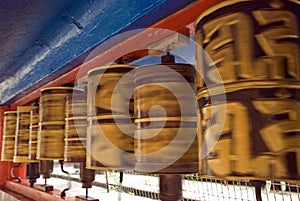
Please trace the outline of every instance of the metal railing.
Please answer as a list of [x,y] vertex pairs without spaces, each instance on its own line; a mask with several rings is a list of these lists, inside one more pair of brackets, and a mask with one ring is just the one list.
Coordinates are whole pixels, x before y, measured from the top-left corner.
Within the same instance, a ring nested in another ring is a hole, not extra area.
[[[197,174],[183,175],[182,190],[183,197],[182,201],[258,201],[254,186],[255,182],[247,180],[229,181],[215,180],[217,179],[202,178]],[[107,171],[107,178],[105,174],[97,174],[93,185],[106,188],[110,191],[126,192],[132,195],[141,196],[155,200],[159,200],[159,175],[143,174],[132,171],[124,171],[122,182],[120,180],[120,172],[116,171]],[[262,201],[300,201],[300,185],[291,184],[280,181],[266,181],[264,182],[258,182],[262,185],[258,189]],[[71,180],[75,181],[80,181],[78,175]],[[55,175],[52,176],[62,178],[66,176],[62,175]]]
[[[247,180],[231,181],[226,181],[204,178],[200,178],[197,173],[192,175],[184,175],[183,180],[183,201],[214,201],[218,200],[223,201],[257,201],[255,190],[255,188],[252,181]],[[112,189],[121,190],[128,193],[153,199],[154,200],[159,200],[159,180],[157,175],[150,175],[142,174],[131,171],[126,171],[124,174],[124,179],[122,185],[117,184],[118,172],[108,172],[108,182]],[[291,184],[278,181],[267,181],[263,183],[260,193],[262,201],[300,201],[300,185]]]

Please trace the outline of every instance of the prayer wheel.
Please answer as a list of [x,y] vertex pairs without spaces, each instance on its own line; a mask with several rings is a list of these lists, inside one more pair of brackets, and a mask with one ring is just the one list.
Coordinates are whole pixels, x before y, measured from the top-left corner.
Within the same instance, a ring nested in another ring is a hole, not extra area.
[[15,143],[14,157],[13,162],[19,162],[17,163],[26,162],[30,162],[29,157],[29,143],[30,123],[30,111],[35,108],[37,107],[33,106],[20,106],[18,107],[17,108],[17,117]]
[[[135,131],[135,170],[139,172],[150,172],[158,174],[183,174],[194,173],[198,171],[198,147],[197,140],[194,139],[197,131],[197,118],[170,117],[165,120],[161,118],[141,119],[136,119],[137,128]],[[191,132],[192,136],[188,136]]]
[[[198,78],[198,92],[197,97],[199,105],[201,118],[199,122],[200,128],[198,132],[199,145],[205,145],[210,144],[206,150],[200,147],[201,152],[199,160],[202,160],[202,166],[199,166],[199,172],[203,176],[226,179],[278,180],[299,183],[300,173],[300,70],[299,15],[300,5],[299,1],[287,0],[254,0],[250,1],[225,1],[207,10],[201,14],[196,22],[196,33],[195,37],[196,45],[197,68],[203,75],[203,79]],[[222,98],[226,95],[226,100]]]
[[136,68],[135,66],[124,64],[114,64],[114,65],[98,67],[88,72],[88,87],[87,91],[88,95],[88,118],[87,141],[87,168],[96,170],[113,169],[123,170],[126,169],[133,169],[134,164],[133,145],[133,139],[134,125],[132,120],[133,112],[133,77],[132,70]]
[[[135,103],[134,112],[136,118],[148,118],[151,113],[155,117],[166,116],[170,117],[185,116],[195,116],[195,107],[188,107],[194,105],[194,98],[191,98],[191,94],[186,91],[191,89],[195,92],[195,71],[194,67],[188,64],[175,64],[171,64],[163,65],[163,64],[137,68],[134,73],[135,95]],[[165,109],[162,114],[160,108]],[[161,107],[154,108],[157,104]]]
[[87,115],[87,96],[84,90],[76,90],[71,94],[65,97],[65,102],[66,106],[65,111],[65,118],[80,117],[86,117]]
[[37,148],[38,138],[39,120],[39,108],[37,107],[30,111],[30,121],[29,142],[29,159],[32,160],[36,160]]
[[71,94],[75,91],[80,91],[81,89],[70,87],[49,87],[41,90],[40,104],[39,119],[38,144],[37,159],[44,160],[64,160],[64,149],[65,119],[65,97]]
[[84,162],[85,160],[86,154],[86,150],[85,146],[86,142],[86,137],[87,119],[83,117],[83,118],[77,117],[79,118],[66,118],[65,132],[65,136],[64,141],[65,139],[64,160],[66,162]]
[[[134,73],[135,93],[135,117],[136,129],[134,133],[135,140],[134,144],[135,162],[135,170],[141,172],[148,172],[160,174],[177,174],[194,173],[198,171],[198,148],[196,136],[197,132],[197,103],[195,97],[195,70],[193,66],[186,64],[171,63],[161,64],[137,68]],[[164,57],[172,57],[170,54]],[[162,60],[166,60],[163,56]]]
[[86,195],[84,198],[81,196],[76,196],[75,200],[98,200],[89,198],[87,192],[87,188],[92,188],[92,183],[95,178],[95,170],[87,169],[86,166],[86,144],[87,122],[87,98],[86,94],[83,90],[81,91],[73,91],[73,94],[66,96],[65,99],[66,106],[65,111],[65,137],[64,162],[80,162],[80,177],[82,184],[82,188],[86,188]]
[[132,75],[131,71],[137,67],[135,66],[124,64],[115,64],[108,66],[104,66],[93,69],[88,72],[88,116],[108,115],[112,114],[121,115],[128,115],[128,113],[133,114],[133,99],[130,93],[133,91]]
[[80,89],[75,89],[72,87],[50,87],[42,89],[41,88],[40,105],[40,122],[59,121],[65,121],[65,97],[68,95],[73,93],[73,90],[78,90]]
[[105,116],[90,117],[88,118],[87,141],[87,168],[92,169],[100,170],[109,169],[116,169],[120,170],[129,169],[133,169],[134,163],[133,145],[134,141],[133,136],[134,125],[131,119],[125,118],[121,116],[115,116],[109,115]]
[[54,122],[40,122],[39,124],[38,139],[38,147],[37,158],[41,160],[63,160],[64,158],[64,134],[65,124],[64,122],[56,121],[58,122],[52,121]]
[[65,137],[64,162],[85,162],[86,155],[86,151],[85,144],[86,146],[87,119],[86,115],[87,111],[87,100],[86,94],[82,91],[77,91],[70,95],[66,96],[65,100],[66,104],[65,133]]
[[17,111],[8,111],[4,112],[4,120],[3,135],[1,160],[4,161],[13,161],[14,154],[15,138],[16,129],[17,117]]

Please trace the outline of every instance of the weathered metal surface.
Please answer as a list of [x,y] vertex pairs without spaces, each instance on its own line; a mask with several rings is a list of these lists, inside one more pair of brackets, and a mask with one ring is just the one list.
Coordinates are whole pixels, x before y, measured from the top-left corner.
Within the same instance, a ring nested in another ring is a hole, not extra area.
[[[224,179],[282,180],[294,183],[299,183],[300,171],[300,146],[299,135],[300,109],[299,105],[300,83],[300,65],[299,58],[300,46],[299,42],[300,18],[299,14],[300,2],[291,0],[285,1],[247,0],[241,1],[237,0],[223,2],[209,9],[199,17],[196,27],[195,41],[202,46],[211,59],[204,58],[200,49],[196,49],[197,66],[203,73],[203,79],[198,79],[198,97],[201,116],[198,138],[203,145],[207,145],[208,149],[198,147],[204,151],[199,155],[202,159],[201,176],[212,176]],[[221,79],[219,80],[213,65],[217,67]],[[226,104],[220,97],[226,93]],[[223,85],[225,92],[216,89]],[[225,124],[218,132],[218,125]],[[212,148],[212,142],[218,140]],[[225,111],[220,110],[225,105]]]

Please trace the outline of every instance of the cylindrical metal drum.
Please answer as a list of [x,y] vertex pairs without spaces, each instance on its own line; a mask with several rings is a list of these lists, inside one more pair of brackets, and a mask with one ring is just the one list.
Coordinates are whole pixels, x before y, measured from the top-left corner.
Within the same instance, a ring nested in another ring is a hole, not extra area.
[[66,96],[65,100],[66,102],[66,107],[65,132],[65,138],[64,161],[67,162],[86,162],[86,143],[87,121],[87,116],[86,118],[87,110],[87,99],[86,94],[82,91],[77,91],[70,95]]
[[32,160],[36,160],[37,148],[38,139],[39,119],[39,108],[37,107],[30,111],[30,123],[29,140],[29,159]]
[[20,106],[18,107],[17,108],[17,118],[16,135],[15,144],[14,159],[13,161],[18,163],[23,162],[30,162],[29,157],[29,137],[30,117],[30,111],[35,108],[37,107],[33,106]]
[[85,149],[86,143],[87,121],[86,117],[78,117],[76,118],[66,118],[65,135],[65,144],[64,157],[65,157],[64,161],[67,162],[85,162],[86,152],[86,147]]
[[[137,68],[134,72],[135,95],[134,116],[137,118],[148,118],[150,114],[154,117],[169,116],[167,117],[190,116],[195,116],[195,106],[193,106],[195,102],[194,94],[195,90],[195,71],[194,67],[188,64],[174,64],[163,65],[163,64],[156,65]],[[163,107],[164,112],[160,111]]]
[[133,89],[132,74],[130,71],[137,67],[135,66],[124,64],[115,64],[108,66],[104,66],[93,69],[88,72],[88,116],[111,115],[111,114],[120,115],[128,115],[128,113],[133,114],[133,97],[132,99]]
[[90,169],[102,170],[107,169],[133,169],[134,164],[133,143],[134,142],[133,137],[134,124],[133,124],[131,119],[125,118],[121,116],[117,116],[107,115],[108,116],[89,117],[88,120],[87,145],[87,168]]
[[195,138],[197,131],[197,118],[170,117],[165,119],[159,118],[136,119],[137,128],[134,133],[135,139],[135,151],[134,149],[135,157],[135,170],[139,172],[149,172],[159,174],[183,174],[194,173],[198,171],[198,148],[197,139]]
[[87,96],[84,90],[76,90],[71,94],[65,97],[65,118],[80,117],[86,117],[87,115]]
[[58,122],[53,121],[51,122],[40,122],[39,124],[38,139],[38,146],[37,159],[42,160],[63,160],[64,158],[64,136],[65,122],[57,121]]
[[[202,163],[199,169],[200,175],[229,179],[276,180],[283,180],[299,184],[300,166],[300,140],[299,136],[300,126],[300,61],[299,57],[300,51],[299,35],[300,31],[299,18],[300,3],[292,0],[279,1],[263,0],[250,0],[248,1],[225,1],[209,9],[200,16],[196,23],[196,34],[195,39],[196,43],[197,66],[203,73],[203,79],[198,79],[198,93],[197,97],[200,109],[201,118],[198,139],[202,139],[199,144],[208,145],[204,151],[200,146]],[[202,46],[207,55],[205,56],[200,46]]]
[[79,90],[72,87],[50,87],[42,89],[41,88],[40,105],[40,122],[59,121],[65,121],[65,97],[68,95],[73,93],[73,90]]
[[198,148],[196,136],[197,132],[197,104],[195,96],[195,70],[193,66],[186,64],[181,64],[169,63],[164,65],[162,64],[137,68],[134,73],[135,93],[135,114],[137,127],[134,133],[135,141],[135,170],[141,172],[149,172],[161,174],[175,174],[194,173],[198,171]]
[[4,161],[13,161],[14,154],[15,138],[16,129],[17,117],[17,111],[6,111],[8,112],[4,112],[3,134],[2,149],[1,160]]
[[65,97],[71,94],[75,91],[81,91],[81,89],[70,87],[49,87],[41,90],[40,105],[40,109],[39,113],[40,118],[38,136],[38,146],[37,159],[44,160],[64,160],[64,145],[65,117]]
[[86,143],[87,123],[87,118],[85,117],[75,117],[71,118],[66,118],[65,132],[65,136],[64,141],[65,139],[64,160],[66,162],[85,162],[86,154],[86,146],[85,148]]
[[114,65],[98,67],[88,72],[88,96],[87,100],[88,108],[87,156],[86,164],[89,169],[97,169],[101,170],[106,169],[133,169],[134,160],[133,157],[133,137],[134,125],[131,119],[133,115],[133,77],[132,70],[136,68],[135,66],[124,64],[114,64]]

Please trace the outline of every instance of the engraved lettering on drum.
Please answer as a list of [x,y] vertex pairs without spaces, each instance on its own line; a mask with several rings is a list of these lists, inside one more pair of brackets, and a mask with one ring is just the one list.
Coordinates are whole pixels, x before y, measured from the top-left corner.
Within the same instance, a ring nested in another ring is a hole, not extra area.
[[[219,71],[225,84],[244,79],[282,79],[291,78],[300,79],[299,41],[299,37],[297,19],[294,13],[287,11],[270,9],[272,10],[257,10],[250,13],[245,13],[239,12],[219,17],[207,22],[197,31],[195,41],[201,45],[209,56],[206,56],[196,45],[197,59],[197,64],[204,76],[205,84],[202,79],[198,79],[198,88],[202,88],[206,85],[221,83],[213,76],[217,74],[213,71]],[[217,65],[217,69],[211,70],[213,65]],[[256,29],[254,34],[254,26]]]
[[[246,14],[242,13],[233,13],[235,14],[230,14],[223,17],[217,18],[203,25],[204,36],[200,34],[202,44],[205,50],[210,56],[214,63],[209,63],[209,66],[215,65],[218,69],[212,68],[213,69],[218,70],[222,77],[224,83],[232,82],[238,79],[237,75],[241,77],[247,78],[251,77],[251,59],[253,58],[252,53],[252,49],[251,42],[253,33],[252,28],[251,20]],[[213,77],[214,73],[208,68],[206,74],[210,81],[217,83],[219,79],[216,79]]]
[[[243,177],[245,179],[282,180],[294,182],[299,182],[300,174],[300,113],[299,90],[300,71],[299,28],[299,3],[295,1],[284,0],[252,1],[246,1],[223,2],[199,16],[196,26],[195,42],[197,43],[196,48],[197,68],[203,73],[203,78],[197,80],[198,98],[201,117],[198,135],[202,140],[204,148],[200,147],[202,164],[199,168],[202,175],[211,177],[218,177],[224,179],[234,179]],[[222,94],[217,92],[216,87],[223,85],[226,90],[227,109],[225,123],[221,134],[217,134],[215,126],[220,124],[218,118],[218,113],[212,111],[224,103],[213,104],[211,100]],[[217,137],[221,137],[212,151],[207,151],[205,146],[210,146]],[[221,74],[223,81],[216,81],[214,76],[217,71]],[[218,68],[214,71],[210,70],[214,64]],[[206,51],[201,51],[200,44]]]
[[[219,140],[209,154],[207,162],[208,167],[203,169],[203,174],[211,174],[220,176],[247,175],[249,176],[254,175],[261,178],[298,178],[300,171],[300,140],[299,136],[300,130],[300,106],[297,100],[291,98],[288,94],[275,94],[281,98],[255,98],[252,102],[252,106],[246,107],[243,103],[234,101],[227,103],[227,110],[225,123]],[[214,128],[218,123],[218,113],[211,115],[212,107],[218,107],[219,105],[211,105],[203,107],[201,112],[202,116],[201,126],[203,135],[205,139],[206,144],[210,144],[213,139],[216,138]],[[251,136],[250,133],[253,132],[253,128],[258,126],[259,134],[268,148],[255,154],[252,144],[257,143],[255,136]],[[254,118],[259,116],[259,113],[263,115],[266,120],[263,124],[256,123]],[[250,108],[255,115],[250,120]],[[288,155],[292,155],[292,160],[288,159]]]
[[[208,160],[208,164],[213,173],[217,175],[224,176],[228,175],[232,173],[232,171],[238,174],[248,174],[251,168],[249,164],[250,158],[250,147],[249,124],[247,108],[241,103],[237,102],[227,103],[227,112],[225,122],[222,133],[219,139],[211,153]],[[206,136],[205,140],[210,140],[211,137],[215,138],[213,128],[214,130],[214,125],[217,121],[212,123],[208,123],[209,127],[205,130],[204,135]],[[214,106],[203,108],[204,120],[215,119],[210,117],[210,112],[204,110],[211,110],[211,107],[216,107]]]
[[[274,99],[265,99],[261,100],[257,100],[253,101],[253,104],[261,113],[269,115],[270,119],[272,119],[269,124],[260,130],[260,134],[261,134],[270,151],[275,154],[284,156],[287,152],[294,152],[296,155],[296,161],[294,164],[297,168],[297,174],[300,175],[300,139],[297,135],[300,131],[300,106],[298,102],[294,100]],[[275,172],[274,170],[274,174],[279,174],[275,176],[287,176],[291,174],[286,175],[285,167],[277,168]],[[289,163],[283,158],[285,164],[289,166],[293,165]]]
[[[260,33],[255,36],[260,46],[268,57],[272,57],[269,64],[264,64],[264,68],[270,66],[269,70],[271,74],[269,78],[284,78],[284,71],[277,68],[287,68],[287,72],[290,76],[294,78],[299,79],[299,48],[297,42],[298,36],[299,34],[297,30],[297,20],[294,14],[288,11],[275,11],[273,10],[269,11],[261,10],[253,11],[253,15],[261,27],[268,26],[266,30]],[[283,63],[283,59],[287,59],[286,64]],[[274,57],[284,57],[280,59],[277,58],[273,60]],[[263,59],[259,62],[266,63]],[[271,26],[270,24],[276,24]]]

